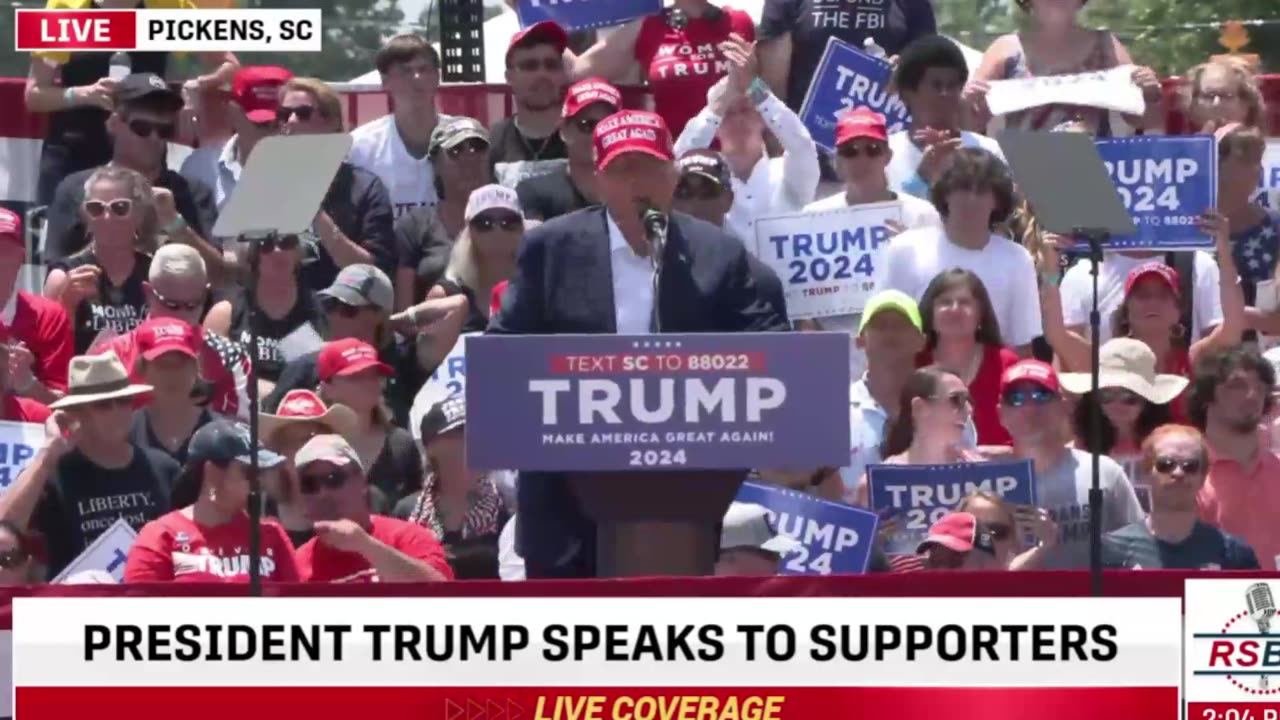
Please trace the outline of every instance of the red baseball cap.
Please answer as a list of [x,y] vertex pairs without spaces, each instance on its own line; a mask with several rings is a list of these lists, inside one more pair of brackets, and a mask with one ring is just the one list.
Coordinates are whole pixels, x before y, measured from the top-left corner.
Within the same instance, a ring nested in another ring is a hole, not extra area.
[[636,110],[625,110],[610,115],[596,126],[593,137],[597,171],[605,169],[610,162],[620,155],[635,152],[647,154],[670,162],[674,157],[670,132],[662,117],[652,112]]
[[837,120],[836,131],[836,146],[841,145],[850,140],[861,138],[876,140],[882,142],[887,142],[887,123],[883,115],[865,107],[861,107],[841,114]]
[[1174,295],[1175,297],[1180,295],[1179,288],[1179,276],[1175,269],[1161,262],[1147,262],[1133,269],[1127,277],[1125,285],[1125,295],[1127,296],[1138,282],[1147,277],[1157,277],[1163,281]]
[[19,245],[25,249],[25,242],[22,236],[22,219],[18,214],[7,208],[0,207],[0,238],[4,239]]
[[326,382],[337,376],[348,376],[374,367],[384,376],[390,376],[395,373],[391,367],[380,360],[376,350],[369,344],[354,338],[347,338],[326,343],[320,352],[317,361],[317,369],[320,380]]
[[588,106],[598,102],[607,104],[615,113],[622,108],[622,99],[620,91],[613,85],[600,78],[588,78],[572,84],[567,90],[562,112],[563,119],[571,119]]
[[1022,360],[1007,368],[1001,377],[1000,390],[1001,396],[1011,386],[1020,382],[1031,382],[1055,394],[1059,393],[1060,389],[1059,379],[1056,372],[1051,365],[1037,360],[1027,359]]
[[203,344],[203,333],[193,325],[176,318],[151,318],[138,326],[136,335],[139,354],[148,361],[170,352],[178,352],[193,358],[198,358]]
[[536,23],[516,33],[510,41],[504,61],[509,65],[511,53],[518,48],[543,43],[549,43],[555,45],[560,54],[568,47],[569,39],[567,31],[555,21],[545,20]]
[[279,88],[293,78],[292,72],[280,66],[246,66],[238,70],[234,76],[232,86],[232,99],[242,108],[250,122],[260,124],[274,121],[279,104]]
[[972,514],[965,512],[952,512],[943,516],[929,528],[928,535],[917,548],[917,553],[925,552],[929,545],[937,544],[960,553],[967,553],[976,548],[995,554],[994,534]]

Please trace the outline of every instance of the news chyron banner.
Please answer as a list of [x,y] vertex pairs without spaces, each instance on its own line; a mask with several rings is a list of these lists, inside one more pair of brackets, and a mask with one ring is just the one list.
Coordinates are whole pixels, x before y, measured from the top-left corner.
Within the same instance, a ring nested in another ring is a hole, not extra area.
[[1188,579],[1185,587],[1184,688],[1188,720],[1280,720],[1280,620],[1276,616],[1276,598],[1280,592],[1280,579],[1247,579],[1215,580]]
[[177,717],[198,720],[257,716],[270,707],[285,718],[413,718],[421,720],[804,720],[850,718],[1026,720],[1030,707],[1036,720],[1095,718],[1170,720],[1179,710],[1181,604],[1179,598],[962,598],[567,597],[305,598],[15,598],[14,661],[16,719],[62,720],[92,715],[105,718]]
[[123,10],[78,9],[72,10],[16,10],[16,50],[22,52],[53,51],[139,51],[320,52],[322,42],[321,9],[188,9],[168,10],[139,8]]

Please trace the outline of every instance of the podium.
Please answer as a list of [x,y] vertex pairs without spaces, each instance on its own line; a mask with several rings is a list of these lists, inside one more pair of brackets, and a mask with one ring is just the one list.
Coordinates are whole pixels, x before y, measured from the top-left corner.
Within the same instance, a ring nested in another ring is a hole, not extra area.
[[469,468],[562,474],[583,510],[597,525],[597,573],[602,577],[711,575],[717,555],[720,521],[750,469],[810,469],[848,464],[850,448],[849,339],[842,333],[711,334],[514,336],[473,336],[466,340],[468,428],[466,449]]

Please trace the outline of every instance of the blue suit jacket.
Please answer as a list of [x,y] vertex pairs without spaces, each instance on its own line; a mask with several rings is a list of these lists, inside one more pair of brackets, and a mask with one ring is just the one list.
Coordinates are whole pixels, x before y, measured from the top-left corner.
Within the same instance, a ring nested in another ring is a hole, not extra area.
[[[491,320],[488,332],[508,334],[616,334],[610,243],[604,207],[592,207],[553,219],[533,229],[524,238],[518,254],[516,271],[503,297],[502,308]],[[659,322],[664,332],[684,333],[784,331],[789,328],[784,306],[763,297],[742,242],[720,228],[683,214],[672,213],[657,296]],[[521,473],[518,488],[518,548],[525,561],[527,577],[595,577],[595,527],[582,513],[562,474]]]

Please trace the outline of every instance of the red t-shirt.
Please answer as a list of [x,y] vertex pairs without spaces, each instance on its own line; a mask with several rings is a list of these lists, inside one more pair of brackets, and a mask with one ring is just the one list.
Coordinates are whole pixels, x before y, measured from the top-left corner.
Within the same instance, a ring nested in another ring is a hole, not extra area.
[[71,326],[67,313],[61,305],[41,296],[18,290],[15,302],[14,318],[10,325],[10,331],[14,338],[24,343],[34,356],[33,371],[35,378],[49,389],[63,392],[67,390],[69,364],[74,354],[74,340]]
[[[249,557],[248,552],[250,521],[246,512],[221,527],[206,527],[198,524],[181,510],[175,510],[145,525],[140,532],[128,554],[124,582],[212,582],[247,583],[249,578]],[[282,527],[273,521],[265,520],[261,524],[261,576],[264,581],[281,582],[298,582],[300,578],[292,544]]]
[[[244,417],[248,407],[247,392],[247,378],[249,370],[249,360],[242,347],[238,343],[204,329],[204,342],[199,360],[203,378],[211,387],[207,406],[210,411],[229,417]],[[102,354],[109,351],[114,352],[129,371],[134,382],[142,382],[143,378],[137,374],[137,352],[135,330],[89,348],[89,354]],[[138,397],[137,407],[147,404],[148,395]]]
[[[982,360],[973,380],[968,386],[972,401],[972,416],[979,445],[1011,445],[1012,439],[1000,420],[998,410],[1000,399],[1000,380],[1005,370],[1019,360],[1018,355],[1008,348],[986,345]],[[926,351],[917,358],[917,367],[925,367],[933,363],[931,352]]]
[[754,25],[748,13],[732,8],[720,8],[714,20],[703,17],[690,19],[683,31],[670,27],[662,13],[644,18],[635,46],[635,56],[641,67],[646,68],[648,83],[653,96],[655,112],[664,118],[674,139],[678,137],[687,122],[700,112],[707,104],[707,93],[716,82],[727,74],[728,65],[717,45],[728,40],[731,33],[738,33],[748,42],[754,41]]
[[[307,582],[378,582],[379,578],[370,563],[359,554],[338,550],[313,538],[297,550],[297,561],[303,580]],[[455,576],[446,559],[443,548],[433,533],[420,525],[385,516],[371,515],[369,533],[375,539],[412,558],[426,562],[450,580]]]
[[2,406],[0,419],[7,421],[43,424],[51,414],[51,410],[45,405],[32,399],[15,396],[7,393],[0,402]]

